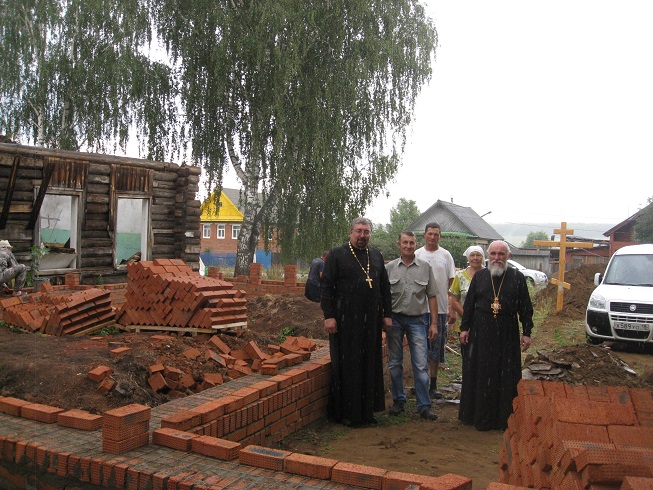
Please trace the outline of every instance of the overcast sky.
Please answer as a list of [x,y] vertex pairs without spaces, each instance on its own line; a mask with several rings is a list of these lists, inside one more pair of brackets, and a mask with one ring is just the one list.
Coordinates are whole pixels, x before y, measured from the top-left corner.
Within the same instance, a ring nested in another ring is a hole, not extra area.
[[439,198],[472,208],[491,223],[593,222],[617,224],[644,206],[653,193],[653,1],[552,0],[544,3],[524,0],[501,1],[428,0],[424,2],[440,36],[432,81],[420,97],[402,166],[389,188],[390,197],[377,199],[366,215],[377,223],[389,223],[389,211],[402,198],[414,200],[422,213]]

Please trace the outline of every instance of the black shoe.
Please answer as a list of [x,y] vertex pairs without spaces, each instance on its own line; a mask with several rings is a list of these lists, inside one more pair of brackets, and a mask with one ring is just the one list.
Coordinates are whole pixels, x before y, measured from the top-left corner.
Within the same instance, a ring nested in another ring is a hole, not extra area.
[[404,403],[399,401],[398,402],[394,402],[392,406],[390,407],[388,411],[389,415],[395,416],[400,414],[400,413],[404,412]]
[[440,392],[436,391],[430,391],[429,394],[430,398],[433,399],[438,400],[443,398],[443,396]]
[[438,416],[429,409],[426,409],[421,412],[420,413],[420,417],[426,420],[437,420]]

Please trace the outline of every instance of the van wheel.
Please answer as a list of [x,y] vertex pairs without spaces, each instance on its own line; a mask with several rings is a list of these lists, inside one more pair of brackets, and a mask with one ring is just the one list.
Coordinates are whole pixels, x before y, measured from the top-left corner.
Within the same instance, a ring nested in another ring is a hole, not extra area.
[[596,338],[586,334],[586,340],[588,344],[594,345],[598,345],[603,343],[604,341],[601,339]]

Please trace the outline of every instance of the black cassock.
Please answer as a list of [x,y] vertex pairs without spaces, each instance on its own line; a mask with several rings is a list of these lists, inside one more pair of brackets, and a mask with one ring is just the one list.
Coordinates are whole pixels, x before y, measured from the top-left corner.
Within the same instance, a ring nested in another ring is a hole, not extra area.
[[[526,282],[523,273],[509,267],[503,276],[492,278],[488,269],[483,269],[475,273],[466,297],[461,325],[461,330],[469,330],[469,343],[463,350],[463,378],[459,412],[459,419],[466,424],[473,424],[478,430],[505,429],[512,410],[512,402],[517,393],[517,385],[521,377],[521,338],[519,327],[521,321],[524,336],[531,336],[533,309]],[[494,301],[494,291],[497,292],[501,307],[495,319],[491,306]]]
[[[382,255],[376,249],[360,250],[353,248],[358,260],[353,255],[348,242],[331,250],[324,265],[321,287],[321,305],[325,318],[335,318],[337,322],[337,333],[329,335],[332,373],[328,411],[330,416],[337,421],[348,421],[354,424],[370,422],[374,412],[385,410],[382,353],[382,318],[391,316],[391,298],[390,287]],[[370,255],[369,275],[373,281],[370,289],[365,272],[368,261],[368,250]]]

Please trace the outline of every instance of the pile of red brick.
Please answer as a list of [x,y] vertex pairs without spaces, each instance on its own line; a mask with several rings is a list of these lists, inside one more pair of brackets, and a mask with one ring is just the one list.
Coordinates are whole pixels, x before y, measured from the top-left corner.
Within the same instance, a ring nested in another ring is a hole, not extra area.
[[651,390],[609,386],[576,386],[555,382],[522,380],[519,385],[519,394],[514,401],[514,413],[510,416],[501,451],[500,468],[500,482],[523,487],[580,489],[591,488],[653,488],[653,394]]
[[157,259],[153,261],[136,262],[128,265],[128,279],[125,303],[119,309],[117,321],[124,325],[163,326],[190,328],[210,328],[218,326],[247,325],[245,291],[235,290],[232,284],[215,278],[201,276],[179,259]]
[[92,330],[98,326],[114,320],[115,313],[111,305],[110,291],[95,288],[69,293],[65,295],[55,294],[49,294],[48,288],[50,284],[43,284],[42,293],[31,294],[20,297],[14,297],[0,301],[0,306],[4,309],[3,320],[7,323],[32,332],[38,332],[56,336],[81,334]]
[[[268,345],[266,349],[274,353],[270,354],[263,351],[254,341],[250,341],[241,349],[232,349],[215,334],[207,343],[207,347],[203,352],[195,348],[189,349],[182,354],[190,359],[202,356],[206,359],[213,361],[220,372],[203,372],[201,380],[196,380],[190,371],[186,372],[176,367],[167,364],[159,363],[149,366],[149,374],[148,383],[153,391],[165,392],[176,398],[183,397],[186,391],[199,392],[203,390],[224,383],[223,373],[228,379],[234,379],[257,372],[264,374],[276,374],[280,368],[298,364],[311,358],[311,352],[318,348],[315,342],[304,337],[289,337],[280,345]],[[165,336],[153,336],[152,338],[162,338]]]

